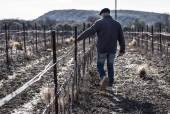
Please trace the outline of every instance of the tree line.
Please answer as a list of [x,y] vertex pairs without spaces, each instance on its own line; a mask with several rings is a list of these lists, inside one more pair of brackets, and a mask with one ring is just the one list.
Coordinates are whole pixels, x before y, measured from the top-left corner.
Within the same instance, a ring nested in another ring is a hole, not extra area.
[[147,25],[149,26],[153,26],[157,32],[158,30],[159,32],[160,27],[160,23],[163,31],[164,31],[168,28],[170,28],[170,17],[168,13],[164,13],[159,15],[157,16],[159,17],[157,17],[159,21],[155,22],[153,25],[149,24],[148,25],[146,21],[139,18],[135,18],[134,21],[133,21],[130,23],[125,24],[123,27],[124,27],[124,31],[125,31],[129,30],[133,28],[134,30],[135,26],[137,28],[142,28],[142,25],[145,29]]
[[[5,21],[7,24],[8,29],[13,30],[22,29],[23,27],[23,23],[25,23],[25,26],[27,30],[31,30],[35,29],[35,22],[37,25],[37,29],[40,30],[44,28],[44,24],[47,30],[51,29],[55,29],[57,28],[61,30],[62,29],[66,29],[70,30],[75,26],[76,26],[81,29],[83,29],[83,25],[82,22],[78,21],[71,20],[63,21],[58,21],[54,19],[48,17],[44,19],[40,19],[29,21],[22,20],[16,19],[8,19],[0,20],[0,29],[3,30],[5,29]],[[161,24],[163,29],[170,28],[170,17],[168,13],[165,13],[158,15],[158,17],[157,17],[159,21],[155,22],[153,25],[155,29],[159,29],[159,25]],[[132,22],[126,23],[122,25],[122,26],[124,30],[125,31],[135,27],[140,28],[143,26],[146,27],[146,25],[148,25],[146,21],[141,19],[142,18],[135,18]],[[86,23],[86,25],[91,25],[97,20],[101,18],[98,16],[88,16],[85,21],[82,21]]]

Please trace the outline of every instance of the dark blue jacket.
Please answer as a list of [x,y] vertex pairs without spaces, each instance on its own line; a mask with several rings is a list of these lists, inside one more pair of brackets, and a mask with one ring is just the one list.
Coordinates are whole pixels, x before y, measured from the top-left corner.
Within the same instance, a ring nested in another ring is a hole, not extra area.
[[100,53],[111,53],[115,54],[117,49],[117,41],[119,42],[120,48],[120,52],[124,53],[125,51],[125,42],[123,33],[120,23],[116,21],[110,16],[106,16],[102,19],[100,19],[96,21],[93,25],[78,36],[77,41],[84,39],[97,32],[98,39],[97,40],[97,52]]

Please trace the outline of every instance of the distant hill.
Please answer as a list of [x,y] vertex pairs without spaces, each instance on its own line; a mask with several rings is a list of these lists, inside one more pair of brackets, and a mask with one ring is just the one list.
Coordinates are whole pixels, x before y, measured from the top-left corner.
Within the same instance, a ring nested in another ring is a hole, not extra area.
[[[55,10],[48,12],[34,20],[37,20],[44,19],[48,17],[52,19],[59,20],[57,21],[66,20],[71,20],[80,21],[84,21],[90,16],[99,16],[99,11],[89,10],[79,10],[72,9],[68,10]],[[119,10],[117,11],[118,17],[118,21],[122,24],[126,24],[133,21],[136,18],[141,18],[141,19],[146,21],[148,24],[152,24],[160,20],[158,20],[158,15],[160,15],[159,13],[147,12],[138,11],[126,10]],[[111,16],[114,17],[114,12],[116,11],[112,10],[111,11]]]

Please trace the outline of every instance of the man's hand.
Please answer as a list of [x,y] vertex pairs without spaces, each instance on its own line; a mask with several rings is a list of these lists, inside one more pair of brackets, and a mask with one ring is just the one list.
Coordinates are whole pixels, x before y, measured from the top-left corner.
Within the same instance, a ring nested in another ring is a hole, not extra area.
[[120,51],[117,57],[122,56],[126,53],[122,53]]

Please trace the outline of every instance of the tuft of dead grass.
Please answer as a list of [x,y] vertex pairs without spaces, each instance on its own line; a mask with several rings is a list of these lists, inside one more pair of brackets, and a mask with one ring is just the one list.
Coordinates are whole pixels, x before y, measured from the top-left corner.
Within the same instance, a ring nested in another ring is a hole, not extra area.
[[134,39],[133,38],[132,42],[129,43],[129,46],[133,47],[131,46],[136,46],[137,45],[137,41]]
[[12,45],[12,50],[22,50],[22,45],[18,42],[13,42]]
[[65,39],[65,42],[67,45],[71,43],[69,42],[71,42],[69,38]]
[[46,99],[49,98],[51,103],[52,99],[53,101],[54,93],[52,88],[44,87],[41,92],[40,95],[41,95],[41,99],[45,102],[46,102]]
[[28,52],[24,53],[24,59],[29,60],[31,60],[31,52],[30,51],[26,51]]
[[70,40],[72,42],[76,41],[75,40],[75,38],[71,37]]
[[146,65],[142,65],[137,68],[137,73],[140,77],[141,78],[145,77],[147,73],[147,66]]
[[74,92],[74,102],[77,102],[78,101],[77,94],[78,96],[76,89]]
[[154,39],[151,37],[150,40],[151,41]]
[[57,41],[56,39],[56,44],[59,45],[63,44],[62,43],[62,41],[60,40]]

